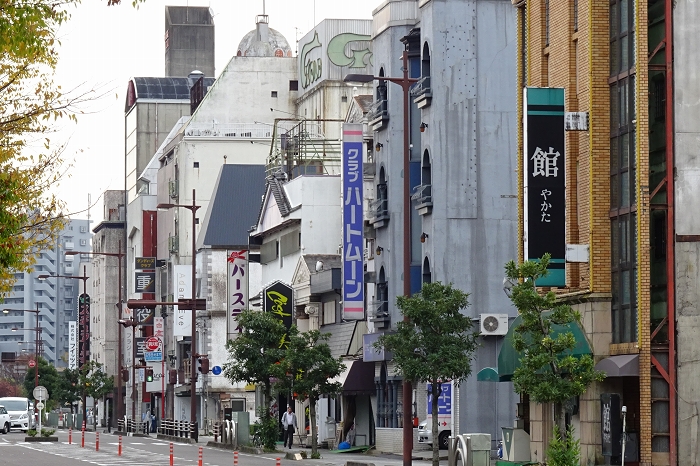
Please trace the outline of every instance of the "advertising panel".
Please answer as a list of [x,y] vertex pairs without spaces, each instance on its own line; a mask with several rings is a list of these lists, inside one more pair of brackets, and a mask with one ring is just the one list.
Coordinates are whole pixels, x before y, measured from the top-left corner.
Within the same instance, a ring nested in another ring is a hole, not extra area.
[[343,245],[342,263],[343,267],[343,319],[348,320],[363,320],[365,316],[364,311],[364,253],[363,218],[363,125],[344,123],[343,128],[342,192],[343,196],[343,221],[342,225]]

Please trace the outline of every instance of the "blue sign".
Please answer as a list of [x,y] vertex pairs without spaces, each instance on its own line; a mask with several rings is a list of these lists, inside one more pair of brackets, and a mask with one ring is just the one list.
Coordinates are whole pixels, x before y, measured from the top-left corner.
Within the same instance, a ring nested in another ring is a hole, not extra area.
[[[451,415],[452,399],[452,384],[449,382],[441,384],[441,393],[438,398],[438,415]],[[427,399],[428,415],[432,415],[432,405],[431,384],[427,384],[428,395]]]
[[147,362],[161,362],[162,360],[162,352],[160,351],[157,351],[153,352],[144,352],[144,360]]
[[213,366],[213,367],[211,370],[214,375],[220,375],[222,371],[221,367],[219,366]]
[[343,319],[348,320],[364,320],[364,264],[363,209],[363,125],[343,123],[342,185],[343,201],[343,254],[342,258],[343,266]]

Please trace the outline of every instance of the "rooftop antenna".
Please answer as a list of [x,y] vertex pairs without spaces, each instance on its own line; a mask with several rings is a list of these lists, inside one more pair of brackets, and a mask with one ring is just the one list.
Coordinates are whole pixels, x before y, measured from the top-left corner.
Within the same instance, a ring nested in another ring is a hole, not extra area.
[[265,0],[263,0],[263,15],[267,14],[266,13],[265,2]]

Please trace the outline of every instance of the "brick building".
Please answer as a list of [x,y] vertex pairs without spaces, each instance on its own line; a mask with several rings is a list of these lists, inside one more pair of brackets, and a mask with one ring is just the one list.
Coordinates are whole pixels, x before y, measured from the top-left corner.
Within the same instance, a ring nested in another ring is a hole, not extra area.
[[[676,411],[676,353],[674,255],[674,231],[674,176],[667,176],[667,167],[674,167],[672,49],[674,36],[670,19],[675,16],[669,0],[614,0],[606,1],[580,0],[512,0],[518,16],[518,88],[563,88],[565,112],[583,112],[582,124],[565,132],[566,162],[565,242],[587,250],[589,256],[582,262],[565,262],[565,282],[555,291],[581,313],[583,328],[598,367],[607,373],[607,379],[591,387],[577,402],[567,418],[576,428],[581,441],[582,464],[604,463],[601,418],[601,394],[619,394],[619,406],[611,412],[614,423],[621,416],[619,408],[625,404],[628,437],[624,464],[692,464],[681,459],[676,449],[682,436],[675,419],[685,417]],[[550,407],[532,404],[529,411],[532,460],[542,461],[553,421]],[[523,126],[519,127],[520,212],[520,255],[523,259],[524,219],[523,169],[527,165]],[[524,96],[520,91],[518,104],[520,120],[525,116]],[[613,452],[611,462],[619,460]]]

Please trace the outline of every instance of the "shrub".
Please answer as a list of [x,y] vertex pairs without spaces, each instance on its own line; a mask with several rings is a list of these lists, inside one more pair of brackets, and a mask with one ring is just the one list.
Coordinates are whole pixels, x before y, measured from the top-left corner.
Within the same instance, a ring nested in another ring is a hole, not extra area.
[[38,433],[36,429],[30,429],[27,431],[27,435],[31,437],[35,437],[37,434]]
[[572,426],[568,426],[567,430],[563,438],[556,427],[554,427],[553,436],[547,450],[547,466],[578,466],[580,463],[580,441],[574,438],[574,430]]
[[316,452],[312,452],[311,457],[313,459],[321,459],[321,455],[317,450]]
[[44,437],[49,437],[54,434],[55,430],[56,429],[42,429],[41,432],[41,436]]

